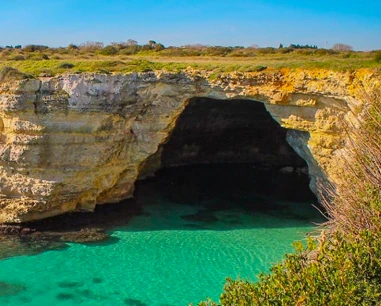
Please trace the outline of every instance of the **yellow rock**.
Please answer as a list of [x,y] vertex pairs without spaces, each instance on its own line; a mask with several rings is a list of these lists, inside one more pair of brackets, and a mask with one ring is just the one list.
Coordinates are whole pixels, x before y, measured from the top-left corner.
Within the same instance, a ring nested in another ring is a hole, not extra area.
[[135,73],[127,75],[80,74],[30,80],[15,81],[0,84],[0,222],[22,222],[44,218],[76,210],[93,210],[96,204],[115,202],[132,196],[136,179],[147,175],[159,166],[158,159],[160,145],[166,142],[180,115],[191,97],[208,97],[222,99],[245,98],[263,102],[273,118],[286,128],[297,131],[289,133],[288,141],[308,163],[312,189],[316,191],[316,182],[319,178],[337,181],[340,177],[335,167],[337,153],[346,145],[342,123],[356,120],[364,105],[364,93],[381,86],[380,75],[376,72],[369,70],[338,72],[326,70],[275,69],[256,73],[227,73],[211,80],[209,72],[188,69],[182,73],[174,74],[162,72]]

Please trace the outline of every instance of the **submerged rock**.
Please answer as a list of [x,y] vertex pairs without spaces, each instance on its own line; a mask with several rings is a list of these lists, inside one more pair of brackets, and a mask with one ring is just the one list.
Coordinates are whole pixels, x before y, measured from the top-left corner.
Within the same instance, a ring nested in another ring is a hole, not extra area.
[[63,232],[37,232],[33,234],[36,237],[46,240],[50,240],[68,242],[82,243],[102,241],[108,239],[109,235],[105,233],[103,229],[90,228],[86,228],[79,231]]
[[22,233],[15,231],[10,234],[0,234],[0,260],[5,258],[23,255],[34,255],[49,250],[59,250],[67,247],[66,242],[75,243],[89,243],[107,240],[110,236],[105,233],[103,229],[96,229],[92,228],[90,229],[83,229],[78,231],[64,232],[45,232],[33,231],[30,233]]
[[81,287],[85,284],[81,282],[69,281],[63,281],[58,283],[58,286],[62,288],[70,288]]
[[66,300],[71,300],[75,299],[75,295],[70,293],[60,293],[55,297],[59,300],[65,301]]
[[124,300],[124,304],[127,306],[147,306],[149,305],[139,300],[130,298],[128,298]]
[[218,219],[214,214],[213,212],[206,210],[201,210],[194,214],[186,215],[180,217],[183,219],[183,220],[196,222],[209,223],[217,222],[218,220]]
[[115,242],[106,231],[120,225],[125,225],[135,216],[142,214],[141,206],[137,205],[130,199],[128,205],[126,203],[106,205],[100,207],[93,213],[75,213],[56,217],[34,222],[26,223],[21,225],[15,224],[0,224],[0,259],[20,255],[31,255],[40,253],[49,250],[58,250],[67,247],[66,243],[90,243],[108,240],[112,243]]
[[3,296],[17,295],[19,293],[27,289],[26,288],[26,287],[22,285],[3,282],[0,281],[0,297]]
[[15,256],[28,255],[34,255],[49,250],[58,250],[64,248],[68,246],[63,242],[49,240],[39,239],[31,235],[26,236],[8,235],[0,235],[0,260],[6,258]]
[[104,281],[100,278],[95,277],[95,278],[92,279],[92,283],[97,284],[99,284],[103,282]]

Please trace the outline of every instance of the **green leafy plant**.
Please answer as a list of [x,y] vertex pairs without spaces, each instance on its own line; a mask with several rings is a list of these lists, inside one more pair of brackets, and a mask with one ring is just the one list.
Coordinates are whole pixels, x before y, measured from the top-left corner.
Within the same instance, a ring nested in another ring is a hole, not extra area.
[[228,278],[220,298],[221,304],[215,303],[209,300],[201,303],[199,305],[224,305],[228,306],[259,305],[263,306],[284,305],[330,305],[334,306],[343,305],[377,305],[381,298],[381,247],[380,232],[376,233],[366,230],[356,235],[345,236],[337,231],[328,238],[310,239],[306,247],[297,246],[295,254],[287,255],[284,261],[272,267],[270,274],[260,274],[258,283],[251,283],[244,280],[233,280]]

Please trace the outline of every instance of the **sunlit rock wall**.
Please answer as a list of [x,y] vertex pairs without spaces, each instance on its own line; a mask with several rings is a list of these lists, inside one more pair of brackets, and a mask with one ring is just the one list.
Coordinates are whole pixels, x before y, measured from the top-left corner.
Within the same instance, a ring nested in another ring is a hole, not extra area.
[[362,92],[380,84],[380,76],[371,71],[346,72],[289,70],[270,70],[258,73],[232,73],[211,79],[208,72],[190,70],[177,74],[152,72],[124,75],[83,74],[17,81],[1,81],[0,86],[0,222],[21,222],[43,218],[77,210],[93,210],[96,204],[115,202],[132,196],[136,179],[142,176],[142,169],[155,159],[158,150],[168,139],[179,117],[192,97],[207,97],[221,99],[245,98],[263,102],[274,119],[286,128],[292,129],[287,138],[298,154],[308,162],[311,179],[311,189],[316,190],[316,178],[335,180],[339,178],[335,170],[335,155],[345,144],[345,136],[339,122],[354,119],[363,107]]

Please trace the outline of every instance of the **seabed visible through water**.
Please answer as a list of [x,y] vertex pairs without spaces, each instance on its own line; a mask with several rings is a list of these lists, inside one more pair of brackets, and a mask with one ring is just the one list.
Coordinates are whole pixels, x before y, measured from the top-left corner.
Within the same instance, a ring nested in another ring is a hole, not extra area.
[[70,244],[66,247],[37,254],[11,257],[0,260],[0,304],[9,306],[30,305],[40,306],[51,305],[63,306],[74,305],[175,306],[198,302],[208,297],[218,301],[226,277],[250,279],[254,282],[261,271],[268,271],[271,265],[282,259],[285,253],[292,251],[292,242],[303,238],[315,228],[314,223],[324,221],[317,210],[310,205],[317,202],[308,189],[308,179],[298,174],[282,174],[277,171],[263,172],[250,165],[200,165],[163,170],[154,178],[138,183],[135,194],[135,200],[127,201],[123,205],[138,205],[143,212],[133,217],[127,224],[109,229],[112,238],[104,243],[81,244]]

